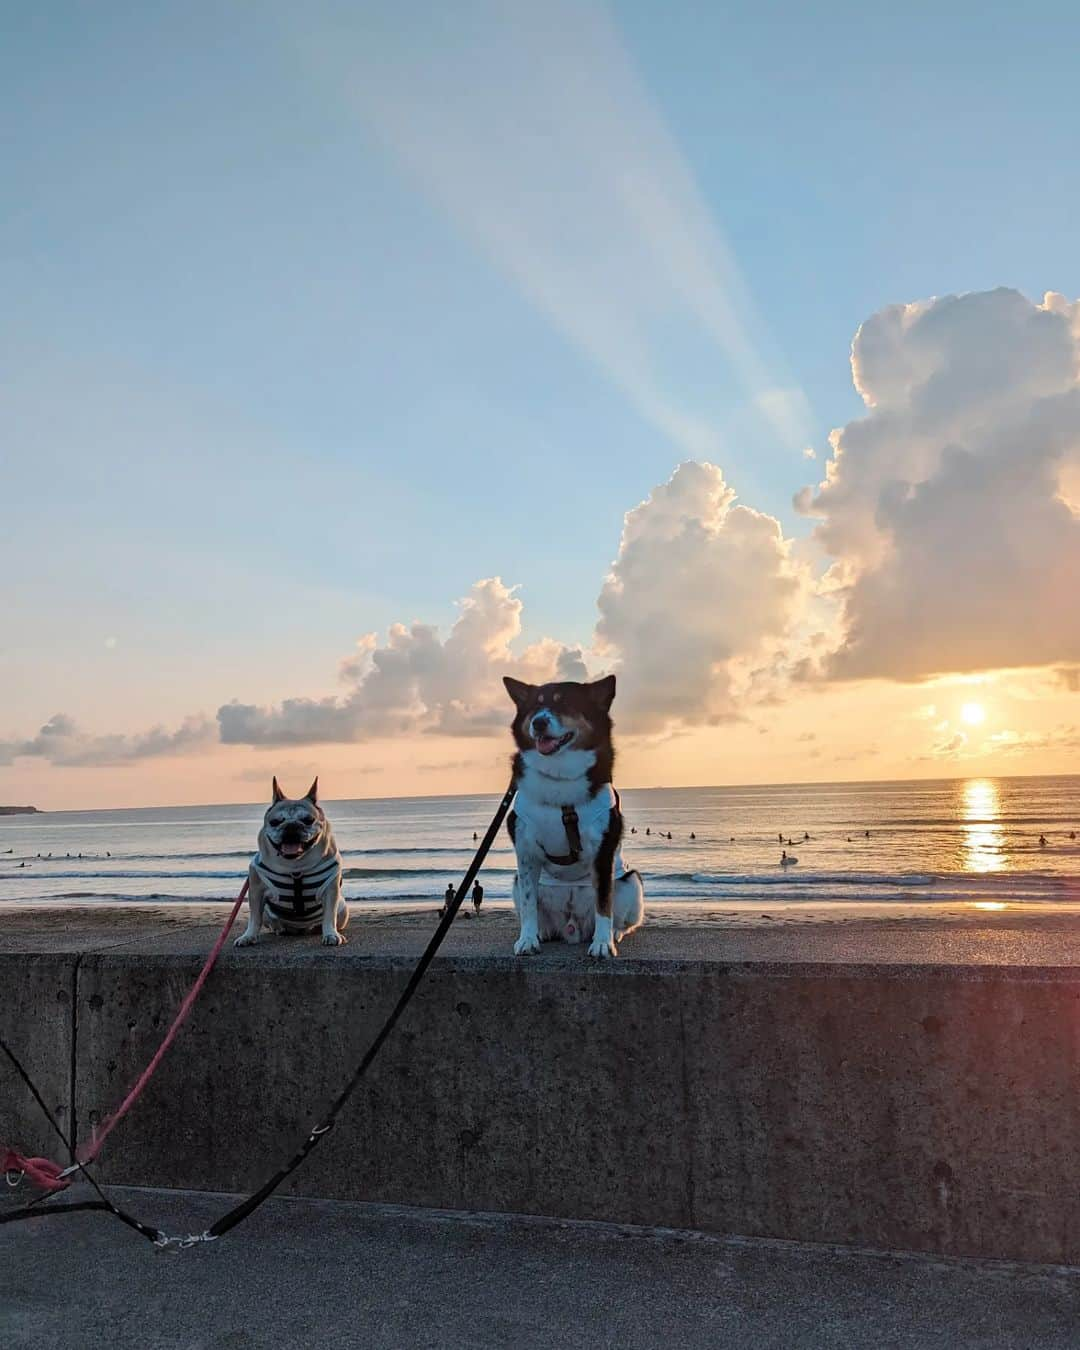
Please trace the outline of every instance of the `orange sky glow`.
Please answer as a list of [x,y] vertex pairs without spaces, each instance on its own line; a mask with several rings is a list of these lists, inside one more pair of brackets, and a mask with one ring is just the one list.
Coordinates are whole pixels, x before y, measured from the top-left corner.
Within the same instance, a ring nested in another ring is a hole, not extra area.
[[[1080,764],[1080,727],[1074,723],[1076,697],[1061,678],[1048,671],[1014,671],[979,677],[948,678],[916,686],[875,682],[826,688],[755,710],[745,719],[716,726],[618,738],[618,782],[627,787],[971,777],[1073,773]],[[58,810],[155,805],[262,801],[273,773],[298,792],[317,772],[326,799],[501,791],[506,777],[511,746],[508,734],[462,740],[436,736],[374,739],[364,744],[268,748],[215,745],[191,756],[155,758],[116,767],[66,768],[29,760],[0,769],[0,800]],[[986,712],[975,726],[964,718],[964,707],[976,702]]]

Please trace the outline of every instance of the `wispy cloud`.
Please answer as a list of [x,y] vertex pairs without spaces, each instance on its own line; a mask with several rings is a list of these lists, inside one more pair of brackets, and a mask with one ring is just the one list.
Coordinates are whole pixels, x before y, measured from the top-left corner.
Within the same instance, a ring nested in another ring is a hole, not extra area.
[[441,762],[421,762],[413,766],[418,773],[439,773],[451,771],[461,771],[478,768],[488,768],[495,764],[503,764],[506,760],[506,754],[494,757],[452,760]]
[[958,755],[965,750],[968,742],[967,734],[957,730],[948,740],[935,744],[931,752],[931,757],[949,758]]
[[27,739],[0,741],[0,764],[9,764],[20,758],[41,758],[55,765],[71,767],[99,767],[125,764],[161,756],[181,755],[205,749],[216,740],[214,721],[200,716],[189,717],[174,732],[158,726],[138,735],[110,734],[95,735],[82,731],[71,718],[63,714],[57,714],[41,727],[36,735]]
[[1074,725],[1060,724],[1050,731],[1042,732],[1035,731],[1019,732],[1007,729],[994,733],[988,737],[988,748],[1001,753],[1018,756],[1037,751],[1048,750],[1074,750],[1080,747],[1080,728]]
[[[306,786],[319,771],[319,762],[315,760],[304,761],[268,759],[264,764],[246,769],[233,775],[233,781],[262,784],[269,794],[273,777],[277,777],[287,792],[291,789]],[[349,776],[374,775],[384,773],[383,765],[349,765]]]
[[730,250],[700,191],[689,164],[667,129],[604,8],[592,3],[469,0],[446,9],[423,8],[426,40],[417,42],[415,25],[379,21],[378,10],[323,24],[306,9],[302,42],[322,83],[332,80],[384,148],[559,330],[609,376],[641,414],[691,457],[717,454],[717,430],[692,406],[665,365],[681,341],[705,341],[732,370],[750,404],[790,449],[806,444],[808,412],[805,396],[765,354],[770,342]]

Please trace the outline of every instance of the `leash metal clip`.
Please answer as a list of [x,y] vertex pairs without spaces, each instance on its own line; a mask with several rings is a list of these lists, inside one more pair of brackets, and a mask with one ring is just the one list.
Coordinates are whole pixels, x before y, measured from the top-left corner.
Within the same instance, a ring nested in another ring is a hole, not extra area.
[[25,1176],[25,1171],[21,1169],[10,1169],[5,1172],[5,1180],[7,1185],[13,1189],[18,1187],[21,1183]]

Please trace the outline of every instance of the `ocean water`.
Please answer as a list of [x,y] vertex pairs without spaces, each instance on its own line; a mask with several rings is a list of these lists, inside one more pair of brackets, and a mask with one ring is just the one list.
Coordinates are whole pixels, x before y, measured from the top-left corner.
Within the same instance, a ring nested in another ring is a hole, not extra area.
[[[701,902],[720,908],[794,902],[1053,902],[1080,903],[1080,776],[841,784],[624,790],[621,795],[628,823],[623,857],[643,873],[649,904]],[[232,900],[244,879],[265,806],[253,805],[68,812],[0,818],[0,901]],[[427,905],[461,878],[473,854],[473,831],[482,835],[499,800],[496,795],[327,802],[326,808],[345,862],[345,896],[356,901]],[[504,831],[481,875],[488,900],[508,901],[515,861]],[[785,846],[799,861],[786,869],[778,861]]]

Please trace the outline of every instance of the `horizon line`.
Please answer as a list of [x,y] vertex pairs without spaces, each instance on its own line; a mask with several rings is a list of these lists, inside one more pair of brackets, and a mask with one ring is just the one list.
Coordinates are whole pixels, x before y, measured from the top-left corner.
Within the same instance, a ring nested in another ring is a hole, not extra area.
[[[621,791],[698,791],[794,788],[869,787],[903,784],[949,783],[985,780],[1001,781],[1080,778],[1078,773],[1027,774],[974,774],[904,778],[821,780],[798,780],[768,783],[730,783],[663,785],[654,784],[624,786]],[[206,808],[211,807],[227,808],[237,806],[258,808],[266,804],[262,801],[245,802],[195,802],[106,807],[72,807],[56,809],[35,808],[26,815],[82,814],[92,812]],[[498,788],[487,791],[464,793],[406,794],[375,796],[327,797],[325,803],[459,800],[500,795]],[[0,816],[0,829],[25,817],[20,815]]]

